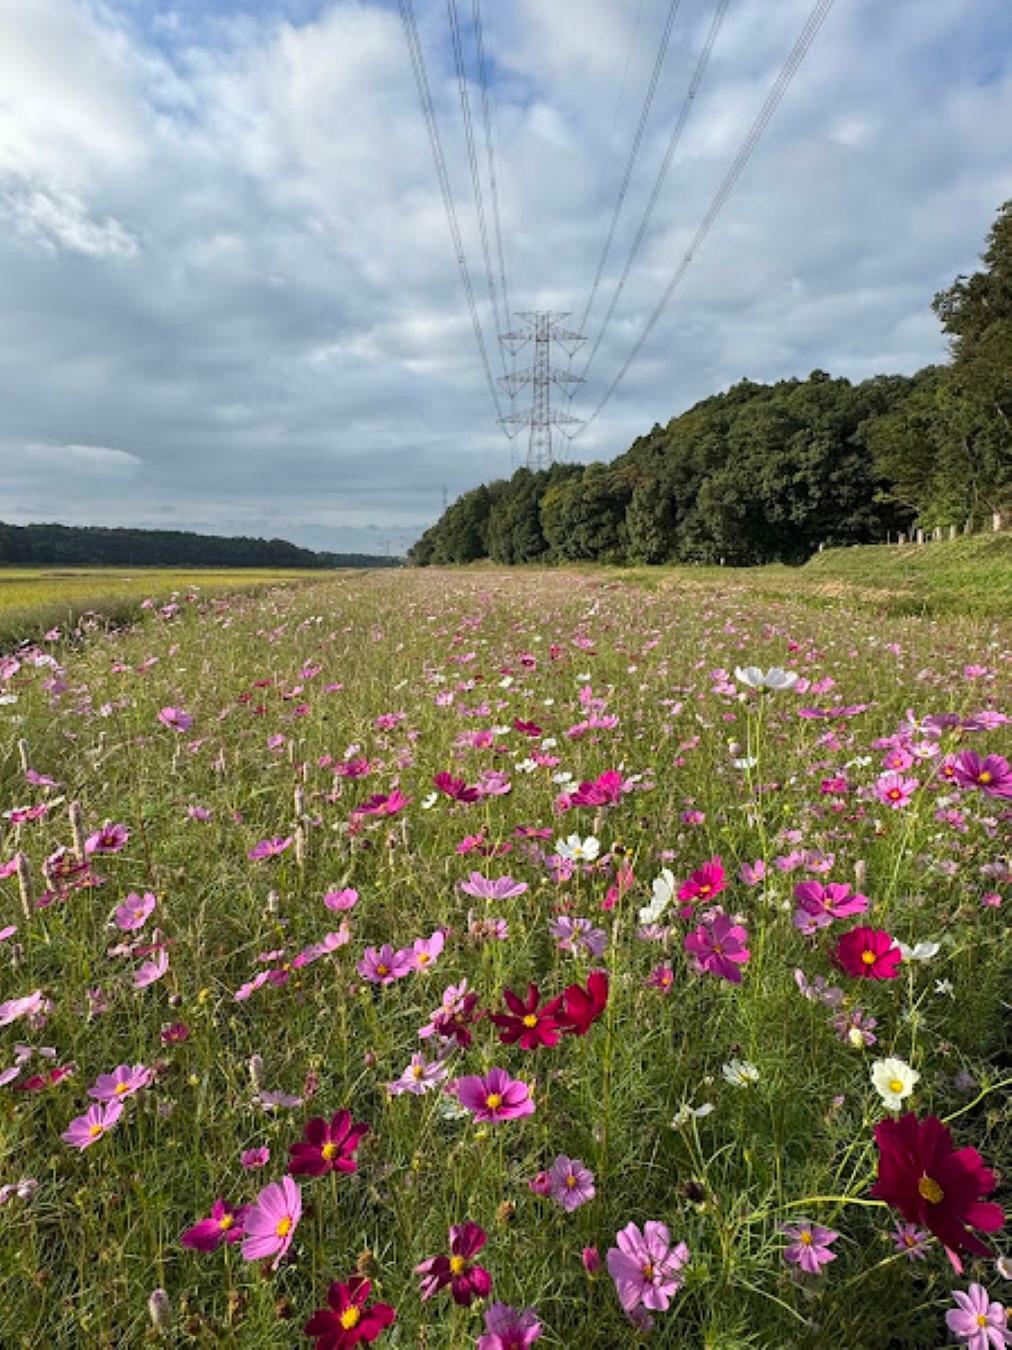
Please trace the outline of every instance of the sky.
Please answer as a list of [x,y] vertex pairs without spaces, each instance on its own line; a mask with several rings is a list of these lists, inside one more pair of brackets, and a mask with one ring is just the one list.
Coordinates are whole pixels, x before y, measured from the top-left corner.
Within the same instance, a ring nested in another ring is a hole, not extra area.
[[[481,366],[395,0],[0,0],[0,520],[159,527],[282,537],[317,549],[402,552],[461,490],[506,474],[526,457],[526,436],[504,437]],[[1000,202],[1012,196],[1012,7],[1004,0],[839,0],[665,313],[599,418],[558,452],[571,460],[611,459],[652,426],[741,379],[778,380],[821,369],[855,380],[944,360],[947,348],[929,304],[934,293],[974,267]],[[486,0],[482,7],[501,225],[511,309],[568,311],[575,326],[587,305],[671,0]],[[731,0],[641,249],[571,413],[587,418],[617,374],[695,233],[811,9],[812,0]],[[665,64],[586,332],[595,341],[677,118],[713,12],[714,0],[680,0]],[[464,246],[494,373],[502,372],[480,241],[444,0],[414,1]],[[486,211],[490,206],[470,0],[458,0]]]

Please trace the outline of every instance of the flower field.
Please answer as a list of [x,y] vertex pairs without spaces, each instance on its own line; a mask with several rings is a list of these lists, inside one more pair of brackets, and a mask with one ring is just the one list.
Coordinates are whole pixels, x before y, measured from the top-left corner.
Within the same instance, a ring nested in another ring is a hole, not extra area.
[[871,1350],[1012,1344],[1004,1310],[1012,1264],[1006,1225],[1012,1155],[1009,1039],[1009,629],[989,618],[896,618],[708,581],[656,590],[599,575],[430,571],[352,575],[315,585],[149,607],[131,627],[18,648],[0,660],[0,1347],[276,1346],[606,1350],[633,1345]]

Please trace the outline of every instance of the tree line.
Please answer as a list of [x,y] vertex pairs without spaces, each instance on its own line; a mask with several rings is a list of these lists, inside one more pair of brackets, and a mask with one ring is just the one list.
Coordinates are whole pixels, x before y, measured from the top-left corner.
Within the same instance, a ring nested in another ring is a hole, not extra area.
[[316,552],[280,539],[211,536],[184,531],[69,526],[52,523],[21,526],[0,523],[0,564],[39,565],[181,566],[243,568],[303,568],[378,567],[399,565],[399,559],[369,554]]
[[982,269],[934,296],[933,308],[950,340],[950,362],[926,367],[911,376],[879,375],[855,384],[820,371],[769,385],[744,380],[643,435],[611,463],[557,464],[537,474],[521,468],[512,477],[475,488],[457,499],[408,552],[415,565],[462,563],[484,558],[507,564],[556,560],[637,563],[725,561],[733,565],[804,561],[823,544],[830,546],[880,542],[916,527],[983,527],[995,512],[1010,512],[1012,496],[1012,199],[1002,206],[988,237]]

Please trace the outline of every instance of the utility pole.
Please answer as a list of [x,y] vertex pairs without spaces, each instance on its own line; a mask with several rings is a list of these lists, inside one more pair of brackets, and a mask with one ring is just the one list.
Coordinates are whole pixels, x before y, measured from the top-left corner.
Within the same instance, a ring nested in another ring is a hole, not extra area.
[[532,472],[547,468],[553,461],[552,428],[556,427],[569,438],[566,427],[580,425],[582,420],[551,408],[551,387],[583,383],[581,378],[567,371],[552,368],[551,351],[553,343],[571,357],[586,340],[582,335],[562,328],[561,323],[569,314],[546,311],[528,311],[517,314],[525,325],[520,329],[501,335],[501,341],[513,355],[529,343],[533,343],[533,360],[530,368],[503,376],[499,381],[512,398],[523,387],[530,385],[533,392],[530,413],[513,413],[498,420],[508,434],[516,435],[523,426],[529,428],[527,467]]

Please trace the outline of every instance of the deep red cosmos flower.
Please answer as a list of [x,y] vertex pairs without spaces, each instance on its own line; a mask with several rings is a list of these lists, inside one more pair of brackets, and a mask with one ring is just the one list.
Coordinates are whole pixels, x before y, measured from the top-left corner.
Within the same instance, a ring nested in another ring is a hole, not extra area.
[[474,1264],[471,1259],[483,1248],[488,1236],[481,1227],[469,1221],[449,1227],[450,1255],[438,1255],[423,1262],[415,1268],[415,1273],[422,1275],[421,1296],[424,1301],[449,1284],[453,1300],[460,1305],[468,1307],[474,1298],[487,1296],[491,1288],[491,1277],[488,1271]]
[[293,1175],[320,1176],[332,1171],[350,1173],[358,1170],[354,1155],[362,1138],[369,1130],[369,1125],[359,1122],[353,1124],[351,1114],[343,1109],[336,1112],[329,1123],[322,1117],[314,1117],[306,1123],[303,1139],[289,1147],[288,1173]]
[[395,1309],[384,1302],[366,1306],[372,1283],[365,1278],[355,1275],[346,1283],[332,1282],[326,1296],[330,1308],[318,1309],[305,1325],[304,1330],[307,1335],[317,1338],[315,1350],[348,1350],[363,1341],[373,1342],[385,1328],[393,1324],[396,1319]]
[[540,993],[537,985],[530,983],[526,997],[523,1001],[509,989],[504,990],[503,997],[510,1010],[510,1014],[496,1013],[490,1014],[490,1020],[502,1029],[499,1040],[505,1044],[519,1043],[521,1049],[530,1050],[542,1046],[550,1047],[556,1045],[562,1034],[558,1014],[563,1002],[563,995],[546,1003],[543,1008],[539,1009]]
[[897,1209],[908,1222],[925,1226],[942,1242],[956,1271],[963,1270],[956,1252],[960,1249],[983,1257],[992,1253],[984,1242],[966,1228],[967,1223],[986,1232],[996,1232],[1004,1226],[1005,1219],[1001,1206],[980,1199],[995,1189],[996,1179],[974,1147],[954,1148],[951,1132],[938,1117],[930,1116],[920,1121],[910,1112],[898,1119],[885,1119],[876,1126],[875,1137],[879,1152],[878,1178],[870,1194]]
[[894,944],[894,938],[886,931],[859,926],[842,935],[830,957],[834,964],[848,974],[857,978],[886,979],[897,978],[902,953]]
[[564,1031],[571,1034],[585,1035],[596,1020],[601,1016],[607,1003],[609,988],[608,974],[603,971],[592,971],[588,978],[586,990],[579,983],[568,986],[564,992],[564,1013],[558,1020]]
[[468,786],[465,780],[454,778],[449,772],[443,771],[435,775],[433,781],[434,785],[440,792],[454,800],[466,803],[472,803],[478,800],[480,796],[477,788]]

